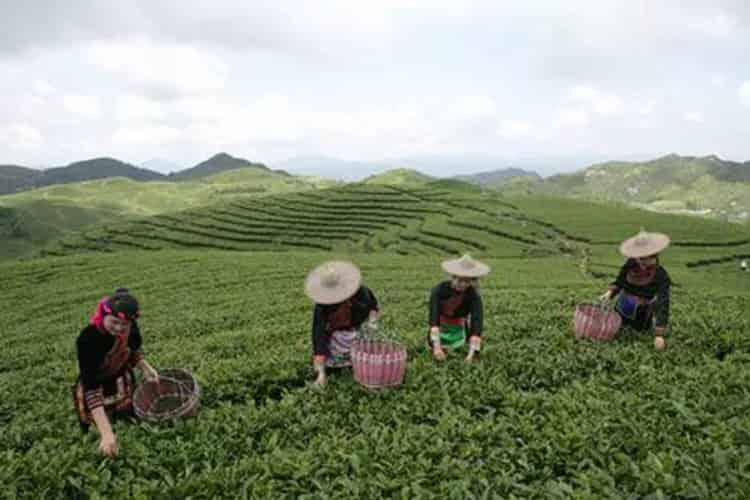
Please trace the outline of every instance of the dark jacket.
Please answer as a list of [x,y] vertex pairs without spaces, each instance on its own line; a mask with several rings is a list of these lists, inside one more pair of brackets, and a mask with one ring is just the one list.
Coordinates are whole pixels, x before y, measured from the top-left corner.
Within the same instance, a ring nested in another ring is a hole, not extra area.
[[440,326],[440,317],[455,319],[468,317],[469,321],[468,329],[469,335],[481,336],[483,328],[483,306],[480,294],[474,287],[469,287],[462,292],[455,290],[450,281],[444,281],[434,287],[431,292],[429,310],[429,323],[431,327]]
[[312,338],[314,355],[327,357],[331,354],[329,348],[330,336],[335,331],[357,329],[367,320],[371,311],[377,311],[379,308],[377,300],[372,291],[365,286],[361,286],[357,292],[348,300],[338,304],[328,305],[315,304],[313,312],[312,331]]

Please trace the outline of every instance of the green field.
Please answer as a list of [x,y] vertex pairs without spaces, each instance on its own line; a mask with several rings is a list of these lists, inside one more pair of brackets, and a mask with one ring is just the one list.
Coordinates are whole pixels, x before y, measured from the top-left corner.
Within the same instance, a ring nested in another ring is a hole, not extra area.
[[[189,208],[210,205],[220,201],[321,188],[336,184],[331,181],[321,179],[284,176],[273,172],[251,168],[241,168],[194,181],[182,182],[138,182],[124,178],[111,178],[93,181],[57,185],[0,197],[0,207],[15,211],[14,217],[21,221],[21,233],[12,238],[0,230],[0,259],[26,255],[44,243],[63,236],[72,230],[76,230],[92,224],[119,220],[123,217],[144,216],[181,211]],[[5,218],[0,211],[0,229]]]
[[[8,497],[263,498],[747,498],[750,494],[750,344],[747,340],[750,274],[737,272],[736,257],[750,252],[747,227],[551,198],[504,198],[445,182],[418,186],[355,185],[261,197],[246,195],[188,211],[133,219],[120,226],[94,225],[45,247],[40,258],[0,263],[3,347],[0,362],[0,495]],[[96,434],[80,435],[69,392],[76,375],[74,341],[99,297],[120,285],[130,286],[143,305],[142,329],[147,357],[156,368],[183,367],[194,372],[204,390],[201,415],[192,420],[162,425],[116,423],[121,454],[114,462],[96,455]],[[404,386],[381,393],[366,392],[347,376],[333,376],[324,392],[311,388],[310,304],[303,292],[304,276],[316,264],[334,257],[350,258],[361,266],[365,281],[381,302],[384,325],[407,343],[410,361]],[[600,295],[621,264],[615,243],[643,226],[672,233],[675,243],[662,258],[674,281],[671,327],[667,350],[656,353],[650,337],[627,337],[606,345],[574,340],[569,328],[575,303]],[[466,366],[459,356],[436,366],[424,348],[429,287],[441,280],[440,260],[469,250],[494,268],[481,287],[485,310],[485,340],[481,363]],[[733,342],[737,350],[720,362],[713,356],[716,344]]]

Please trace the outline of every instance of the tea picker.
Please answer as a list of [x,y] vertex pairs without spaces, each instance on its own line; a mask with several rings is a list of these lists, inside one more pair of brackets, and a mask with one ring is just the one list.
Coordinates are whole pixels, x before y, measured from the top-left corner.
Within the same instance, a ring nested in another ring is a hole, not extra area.
[[[142,349],[142,338],[137,320],[140,315],[139,302],[126,288],[118,288],[110,298],[106,296],[100,300],[88,326],[81,331],[76,342],[79,370],[78,380],[73,388],[74,403],[81,428],[87,433],[92,423],[102,436],[98,448],[102,454],[113,458],[119,451],[119,446],[111,425],[110,419],[135,417],[151,421],[158,421],[196,414],[199,404],[200,388],[191,374],[183,370],[163,370],[160,374],[145,360]],[[146,379],[136,387],[133,368],[139,368]]]
[[614,311],[620,316],[623,325],[640,332],[648,331],[653,327],[655,348],[661,351],[665,346],[664,337],[667,331],[669,316],[671,280],[667,272],[660,262],[659,255],[671,244],[668,235],[657,233],[651,233],[641,230],[638,234],[624,241],[620,246],[620,253],[627,258],[615,280],[609,286],[608,290],[599,298],[604,301],[615,299]]
[[158,372],[144,359],[141,334],[137,321],[140,313],[137,299],[125,288],[118,288],[110,298],[106,296],[100,300],[89,324],[80,333],[76,342],[79,376],[73,389],[74,403],[81,428],[86,433],[93,422],[101,437],[99,449],[106,457],[118,454],[118,444],[110,423],[110,418],[134,417],[133,398],[135,387],[134,368],[139,368],[149,380],[158,379]]
[[478,359],[481,347],[483,324],[483,305],[479,290],[479,279],[490,273],[490,267],[474,259],[468,254],[460,258],[444,261],[441,267],[450,279],[438,283],[431,291],[428,312],[429,328],[427,343],[435,359],[441,361],[446,358],[446,351],[456,351],[466,344],[468,334],[469,349],[465,361],[470,362]]
[[331,368],[352,367],[351,353],[352,345],[357,336],[357,330],[366,322],[376,322],[379,314],[379,307],[376,297],[370,289],[362,284],[361,272],[353,263],[345,261],[330,261],[322,264],[309,273],[305,283],[305,293],[314,302],[312,320],[313,365],[317,374],[315,385],[324,386],[327,382],[326,369]]

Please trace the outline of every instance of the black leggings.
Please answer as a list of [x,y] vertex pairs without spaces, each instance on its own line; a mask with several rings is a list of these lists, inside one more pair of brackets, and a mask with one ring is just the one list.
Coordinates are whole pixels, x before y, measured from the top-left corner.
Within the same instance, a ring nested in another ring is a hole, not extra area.
[[634,318],[625,317],[619,310],[618,312],[622,319],[622,327],[629,327],[639,332],[644,332],[650,329],[653,324],[653,314],[646,308],[638,308],[638,309]]

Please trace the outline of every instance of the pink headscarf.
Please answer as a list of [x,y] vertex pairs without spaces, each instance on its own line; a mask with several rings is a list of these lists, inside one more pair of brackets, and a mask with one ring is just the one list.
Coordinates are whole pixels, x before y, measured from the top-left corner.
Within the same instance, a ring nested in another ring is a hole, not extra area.
[[106,315],[111,314],[111,309],[109,305],[109,296],[104,296],[98,303],[95,312],[90,319],[90,324],[94,325],[100,330],[104,330],[103,322]]

